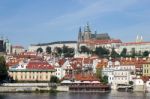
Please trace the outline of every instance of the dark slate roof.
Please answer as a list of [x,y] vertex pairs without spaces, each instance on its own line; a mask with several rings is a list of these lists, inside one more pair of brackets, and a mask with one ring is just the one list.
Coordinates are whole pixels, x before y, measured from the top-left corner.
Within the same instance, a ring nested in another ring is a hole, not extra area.
[[109,37],[108,33],[104,33],[100,34],[95,34],[96,39],[102,39],[102,40],[106,39],[110,39],[110,35]]
[[44,43],[35,44],[31,44],[31,46],[43,46],[56,44],[64,44],[73,43],[77,43],[77,41],[55,41],[57,42]]

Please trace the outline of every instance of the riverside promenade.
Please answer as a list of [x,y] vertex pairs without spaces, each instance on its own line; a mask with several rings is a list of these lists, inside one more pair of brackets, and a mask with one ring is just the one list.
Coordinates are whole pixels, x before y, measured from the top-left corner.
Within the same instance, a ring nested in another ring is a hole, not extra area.
[[48,91],[52,90],[61,91],[69,91],[69,88],[66,86],[59,86],[59,85],[55,87],[54,84],[46,83],[3,83],[5,84],[1,84],[0,87],[0,91],[1,93],[6,92],[28,92],[43,91]]

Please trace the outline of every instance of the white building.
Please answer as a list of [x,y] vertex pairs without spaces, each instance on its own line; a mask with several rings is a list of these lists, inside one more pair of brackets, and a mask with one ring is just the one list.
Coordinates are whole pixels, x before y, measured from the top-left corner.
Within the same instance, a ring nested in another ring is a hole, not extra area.
[[8,39],[6,39],[5,43],[6,43],[5,47],[6,45],[6,52],[7,54],[11,54],[11,49],[12,51],[11,46],[12,46]]
[[145,42],[143,41],[143,37],[141,36],[142,37],[137,36],[136,42],[134,42],[122,43],[119,48],[119,52],[121,53],[121,52],[125,47],[127,49],[127,53],[130,54],[134,51],[137,53],[141,53],[141,54],[145,51],[150,51],[150,42]]
[[109,60],[108,65],[105,69],[104,67],[102,71],[102,76],[106,75],[107,77],[108,75],[108,83],[115,85],[122,84],[129,84],[129,81],[132,81],[133,77],[136,77],[134,76],[133,76],[135,72],[135,65],[125,64],[120,63],[119,61],[115,61],[115,62],[110,61]]
[[60,79],[61,79],[65,76],[66,72],[64,68],[62,67],[57,63],[56,62],[54,67],[56,71],[55,71],[54,75],[58,77]]
[[74,48],[76,51],[77,47],[77,41],[56,41],[58,42],[45,43],[37,44],[33,44],[29,46],[28,50],[34,52],[36,52],[37,49],[41,47],[43,50],[43,52],[46,52],[46,49],[48,46],[52,48],[51,49],[53,52],[57,46],[58,47],[62,48],[64,45],[69,47],[70,48]]
[[113,82],[113,83],[117,85],[118,84],[129,84],[130,78],[131,73],[130,72],[129,70],[114,70],[113,75],[114,75]]
[[93,73],[96,73],[97,64],[102,60],[96,59],[94,61],[93,59],[92,70],[93,68]]
[[19,54],[25,51],[24,47],[20,46],[12,46],[12,53],[15,54]]

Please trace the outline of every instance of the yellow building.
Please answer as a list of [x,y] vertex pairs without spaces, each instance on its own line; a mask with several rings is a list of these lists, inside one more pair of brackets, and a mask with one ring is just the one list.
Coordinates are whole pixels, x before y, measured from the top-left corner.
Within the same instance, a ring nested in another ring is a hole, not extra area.
[[26,65],[28,66],[24,66],[27,68],[23,68],[25,67],[22,65],[21,66],[19,65],[14,68],[10,68],[9,70],[9,74],[12,78],[13,77],[14,80],[21,81],[50,81],[51,76],[53,75],[55,71],[54,67],[49,64],[45,61],[37,60],[32,60]]
[[53,74],[54,70],[10,70],[9,73],[10,76],[13,77],[14,80],[21,81],[50,81],[50,79]]
[[143,76],[150,76],[150,61],[146,62],[143,64]]

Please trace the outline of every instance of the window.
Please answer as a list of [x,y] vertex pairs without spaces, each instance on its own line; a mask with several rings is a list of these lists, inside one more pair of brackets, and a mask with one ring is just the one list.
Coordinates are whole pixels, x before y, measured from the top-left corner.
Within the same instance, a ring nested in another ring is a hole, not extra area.
[[146,73],[146,70],[144,70],[144,73]]
[[15,76],[16,80],[18,79],[17,76],[18,75]]

